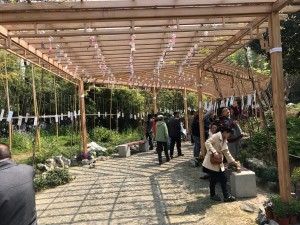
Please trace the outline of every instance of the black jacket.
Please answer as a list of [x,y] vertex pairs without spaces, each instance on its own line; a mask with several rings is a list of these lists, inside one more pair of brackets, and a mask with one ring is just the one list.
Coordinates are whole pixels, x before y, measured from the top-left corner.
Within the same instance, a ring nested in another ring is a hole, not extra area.
[[181,137],[181,131],[180,120],[181,119],[172,117],[169,121],[167,125],[168,127],[169,137]]
[[18,165],[14,162],[10,160],[7,160],[0,162],[0,225],[36,225],[35,195],[34,184],[34,171],[32,167],[27,165]]

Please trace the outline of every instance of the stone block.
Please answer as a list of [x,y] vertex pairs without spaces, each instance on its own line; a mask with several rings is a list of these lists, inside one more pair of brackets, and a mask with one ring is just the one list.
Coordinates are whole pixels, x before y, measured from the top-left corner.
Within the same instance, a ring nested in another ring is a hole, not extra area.
[[141,152],[145,152],[149,151],[149,145],[148,141],[144,141],[146,142],[142,144],[139,144],[139,151]]
[[120,157],[129,157],[131,155],[130,150],[130,149],[127,144],[125,144],[121,145],[117,146],[117,147],[119,154]]
[[254,197],[257,195],[256,182],[255,173],[252,171],[243,171],[240,173],[232,172],[230,176],[230,182],[231,190],[231,194],[236,197]]

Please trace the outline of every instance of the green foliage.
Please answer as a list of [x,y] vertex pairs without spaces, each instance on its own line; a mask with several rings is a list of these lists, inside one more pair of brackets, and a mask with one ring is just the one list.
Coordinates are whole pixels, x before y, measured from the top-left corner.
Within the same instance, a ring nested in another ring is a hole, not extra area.
[[[260,73],[268,75],[270,74],[270,65],[267,57],[265,56],[267,55],[259,54],[255,53],[251,48],[248,48],[247,53],[248,51],[248,58],[250,62],[251,68],[255,70]],[[231,55],[226,58],[227,61],[236,65],[241,66],[247,68],[248,66],[245,54],[246,54],[244,49],[242,48],[240,49]],[[247,73],[246,69],[245,72],[246,73]]]
[[300,167],[295,167],[292,172],[291,177],[292,181],[295,182],[300,182]]
[[290,215],[295,216],[300,215],[300,201],[294,199],[290,202],[289,207],[289,213]]
[[97,142],[109,142],[114,140],[118,135],[118,133],[114,131],[107,129],[103,127],[96,127],[95,130],[94,128],[90,134],[91,139]]
[[56,168],[56,169],[51,170],[46,172],[45,174],[37,175],[36,176],[34,181],[35,187],[36,192],[40,191],[44,189],[53,188],[60,185],[68,183],[74,179],[70,176],[70,175],[67,169]]
[[31,133],[19,132],[21,133],[15,133],[13,137],[13,148],[12,150],[14,154],[22,153],[24,152],[28,152],[32,151],[33,145],[33,138]]
[[280,218],[285,218],[289,216],[289,209],[290,211],[289,203],[284,202],[280,199],[281,200],[276,201],[273,206],[273,213],[279,217]]

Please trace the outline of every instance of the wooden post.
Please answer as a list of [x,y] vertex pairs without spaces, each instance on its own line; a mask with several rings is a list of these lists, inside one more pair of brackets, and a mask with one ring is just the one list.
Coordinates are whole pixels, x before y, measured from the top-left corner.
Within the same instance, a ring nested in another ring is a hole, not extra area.
[[83,80],[80,80],[79,84],[80,102],[80,109],[81,125],[81,129],[82,135],[81,133],[82,139],[82,144],[83,152],[84,156],[87,156],[87,138],[86,121],[85,107],[84,90],[84,85]]
[[198,97],[198,108],[199,120],[200,138],[201,151],[200,155],[203,157],[204,157],[206,153],[205,144],[204,146],[205,140],[204,127],[203,114],[203,110],[202,93],[202,73],[201,69],[197,67],[196,70],[197,87]]
[[[55,117],[56,133],[56,143],[58,143],[58,110],[57,97],[56,82],[55,75],[54,78],[54,89],[55,105]],[[61,112],[63,112],[62,110],[61,108]]]
[[184,108],[185,124],[185,128],[188,133],[189,128],[188,130],[189,123],[188,125],[188,117],[187,102],[187,97],[186,88],[183,89],[184,104]]
[[272,83],[273,98],[274,108],[274,114],[276,134],[277,157],[278,165],[279,183],[280,191],[280,195],[283,201],[288,202],[291,200],[291,188],[290,171],[288,151],[287,137],[286,118],[286,107],[284,97],[284,82],[282,60],[281,36],[280,31],[280,21],[278,13],[272,13],[270,17],[269,23],[270,33],[270,47],[271,61]]
[[[7,112],[8,114],[10,110],[10,106],[9,89],[8,75],[7,68],[7,54],[5,50],[4,58],[5,60],[4,59],[5,69],[5,84],[7,104]],[[11,120],[8,124],[9,132],[9,142],[10,150],[12,150],[12,137],[13,133],[12,124],[12,118]]]
[[33,66],[31,67],[32,73],[32,86],[33,94],[34,108],[34,112],[36,118],[37,116],[36,132],[36,134],[35,145],[39,146],[38,147],[39,152],[41,150],[40,135],[40,130],[39,117],[39,113],[37,101],[36,90],[35,84],[34,67],[32,63],[31,65]]
[[113,88],[111,88],[110,91],[110,118],[109,125],[111,131],[112,128],[112,100],[113,92]]
[[154,85],[152,89],[153,93],[153,110],[154,114],[157,114],[157,95],[155,86]]

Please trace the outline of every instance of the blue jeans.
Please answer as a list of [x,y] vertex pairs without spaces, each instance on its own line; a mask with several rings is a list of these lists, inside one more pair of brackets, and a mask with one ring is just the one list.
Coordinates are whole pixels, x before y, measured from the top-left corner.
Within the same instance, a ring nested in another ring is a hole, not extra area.
[[194,157],[199,157],[200,153],[200,137],[194,136],[193,135],[194,145]]

